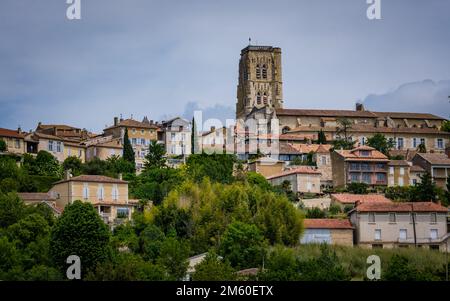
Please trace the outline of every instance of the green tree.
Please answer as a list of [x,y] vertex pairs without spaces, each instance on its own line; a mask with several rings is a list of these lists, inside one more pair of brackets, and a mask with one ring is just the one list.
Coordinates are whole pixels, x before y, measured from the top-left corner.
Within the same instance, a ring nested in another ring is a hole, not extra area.
[[125,128],[125,131],[123,141],[123,157],[126,161],[131,162],[134,166],[135,164],[135,154],[130,141],[127,128]]
[[389,151],[395,146],[395,142],[392,140],[387,139],[384,135],[380,133],[376,133],[375,135],[367,139],[367,145],[374,148],[387,156],[389,156]]
[[347,185],[347,190],[352,193],[357,194],[367,194],[369,185],[365,183],[361,183],[353,182]]
[[236,276],[233,269],[230,264],[226,261],[224,261],[213,252],[208,252],[205,258],[202,262],[195,266],[195,271],[192,275],[192,281],[232,281],[236,279]]
[[82,162],[78,157],[74,156],[70,156],[66,158],[63,163],[63,168],[65,171],[70,170],[73,175],[76,176],[80,175],[82,171]]
[[108,172],[107,173],[112,176],[115,177],[120,174],[134,174],[135,172],[135,166],[136,165],[131,162],[124,159],[117,155],[116,155],[109,157],[106,161],[106,168]]
[[446,182],[446,188],[447,188],[445,192],[444,193],[444,198],[445,198],[442,203],[442,205],[447,206],[449,206],[450,204],[450,176],[448,176]]
[[257,267],[261,266],[265,255],[265,249],[266,243],[260,230],[254,225],[243,223],[244,222],[235,221],[228,226],[222,237],[222,240],[219,251],[226,261],[227,259],[232,266],[241,269]]
[[22,200],[14,193],[10,193],[6,194],[0,194],[0,227],[5,228],[17,222],[24,216],[25,210],[25,206]]
[[343,267],[335,251],[331,249],[328,245],[324,244],[320,245],[321,251],[319,256],[303,262],[300,265],[301,276],[301,280],[312,281],[347,281],[351,279],[350,273]]
[[18,245],[23,248],[24,247],[32,242],[44,237],[49,236],[50,228],[46,220],[40,215],[35,213],[28,215],[16,223],[8,227],[7,231],[8,235],[12,241],[17,241]]
[[425,153],[427,152],[426,145],[424,143],[420,143],[417,148],[417,152],[421,153]]
[[442,131],[450,132],[450,120],[447,120],[443,121],[441,128]]
[[107,175],[108,173],[108,166],[107,162],[96,157],[91,160],[83,164],[82,171],[83,174],[92,175]]
[[197,129],[195,121],[195,119],[193,116],[192,121],[191,138],[191,154],[194,154],[198,153],[198,136]]
[[148,154],[145,156],[145,160],[144,167],[146,170],[154,168],[158,168],[158,169],[167,167],[166,166],[166,162],[167,160],[165,156],[165,149],[164,145],[159,143],[156,141],[151,141],[149,148]]
[[415,197],[417,201],[429,201],[436,202],[437,198],[437,190],[436,185],[431,176],[430,173],[427,172],[420,176],[421,181],[416,185],[415,193]]
[[38,153],[35,160],[35,165],[37,172],[38,175],[47,176],[61,176],[61,167],[59,163],[55,157],[50,153],[42,150],[38,152]]
[[299,260],[295,255],[294,250],[278,245],[270,252],[265,264],[265,270],[261,271],[258,275],[260,280],[265,281],[296,281],[300,280]]
[[323,130],[321,128],[320,131],[318,133],[318,139],[317,143],[320,144],[325,144],[327,143],[326,136]]
[[35,265],[30,269],[25,272],[25,279],[28,281],[59,281],[64,280],[63,276],[62,275],[56,268],[43,265]]
[[314,208],[307,209],[306,212],[306,218],[313,219],[325,218],[326,216],[326,212],[317,207],[312,207]]
[[174,236],[166,238],[161,247],[161,254],[158,259],[158,263],[162,266],[164,266],[169,276],[169,280],[181,280],[186,274],[188,266],[189,247],[186,242],[177,240]]
[[7,146],[6,142],[2,139],[0,139],[0,152],[6,152],[7,150]]
[[208,177],[211,181],[215,182],[226,183],[230,183],[234,181],[233,172],[233,168],[237,158],[233,155],[223,154],[207,154],[203,153],[201,154],[194,154],[189,156],[187,160],[187,172],[189,176],[197,182],[201,182],[203,178]]
[[164,233],[160,228],[155,225],[149,225],[140,233],[139,240],[139,245],[140,251],[144,259],[150,261],[155,262],[158,257],[159,257],[161,253],[161,249],[166,237]]
[[89,203],[84,203],[80,201],[76,201],[66,206],[63,213],[52,229],[50,244],[51,255],[56,265],[64,272],[67,267],[66,260],[68,256],[73,255],[79,256],[81,260],[82,275],[90,269],[94,268],[96,264],[103,261],[107,258],[109,251],[109,245],[110,233],[108,228],[101,219],[94,207]]
[[387,265],[386,271],[382,277],[383,280],[390,281],[413,281],[417,280],[417,271],[411,264],[408,258],[404,256],[398,254],[394,254],[390,259]]
[[246,179],[249,184],[258,186],[259,187],[264,190],[270,190],[272,186],[271,185],[267,180],[265,177],[258,173],[254,172],[247,172],[246,175]]

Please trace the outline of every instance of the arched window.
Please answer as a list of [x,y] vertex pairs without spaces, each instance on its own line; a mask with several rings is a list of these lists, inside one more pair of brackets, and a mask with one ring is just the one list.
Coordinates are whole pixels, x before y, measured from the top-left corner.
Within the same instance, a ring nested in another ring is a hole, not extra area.
[[263,79],[267,79],[267,66],[264,64],[262,67],[262,77]]
[[261,79],[261,66],[258,64],[256,67],[256,77],[257,79]]
[[257,103],[257,105],[260,105],[261,103],[261,94],[259,91],[257,94],[257,99],[256,97]]
[[265,92],[263,95],[263,101],[264,105],[267,105],[268,101],[267,93]]

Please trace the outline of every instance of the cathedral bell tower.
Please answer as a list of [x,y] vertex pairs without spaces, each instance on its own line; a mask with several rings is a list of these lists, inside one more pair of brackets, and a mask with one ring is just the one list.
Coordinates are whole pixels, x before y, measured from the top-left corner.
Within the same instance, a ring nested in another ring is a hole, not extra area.
[[255,108],[259,109],[266,107],[273,109],[283,108],[282,93],[282,80],[281,57],[281,48],[266,46],[254,46],[250,45],[241,50],[241,57],[239,63],[239,81],[237,91],[236,119],[245,119],[248,114]]

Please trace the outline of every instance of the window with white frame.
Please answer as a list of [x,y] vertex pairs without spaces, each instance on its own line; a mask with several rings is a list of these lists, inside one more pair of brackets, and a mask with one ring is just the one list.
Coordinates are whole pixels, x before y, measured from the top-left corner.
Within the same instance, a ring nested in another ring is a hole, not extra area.
[[62,152],[62,144],[59,140],[56,144],[56,151],[58,152]]
[[176,141],[176,133],[171,133],[171,141]]
[[403,149],[404,145],[404,138],[400,137],[398,138],[397,139],[397,149]]
[[391,166],[389,168],[389,172],[392,176],[394,173],[394,168],[395,167]]
[[418,138],[413,138],[412,141],[412,148],[417,148],[418,146]]
[[436,141],[436,148],[441,149],[445,148],[444,147],[444,140],[441,138],[437,138]]
[[141,144],[145,146],[146,144],[146,139],[142,138],[141,140]]
[[132,145],[136,145],[137,143],[137,139],[136,138],[132,138]]
[[399,239],[404,240],[408,239],[407,238],[407,229],[400,229],[399,232]]
[[438,239],[438,229],[430,229],[430,239]]
[[360,140],[360,145],[363,146],[366,144],[366,137],[361,137]]
[[389,222],[391,223],[395,223],[396,221],[396,214],[394,213],[389,213]]
[[426,139],[424,138],[420,138],[420,144],[425,145],[426,145]]
[[437,223],[437,213],[431,213],[430,220],[431,223]]
[[398,180],[398,186],[402,186],[400,187],[404,186],[404,181],[403,177],[399,177]]
[[97,190],[97,197],[99,200],[103,200],[104,198],[104,189],[103,184],[99,184]]
[[405,173],[405,168],[404,167],[400,167],[400,175],[404,175]]
[[369,217],[368,215],[369,219],[369,223],[374,223],[375,221],[375,213],[369,213]]
[[54,149],[54,141],[50,140],[49,140],[48,145],[48,149],[51,153]]
[[114,184],[112,188],[112,199],[116,201],[118,200],[119,196],[118,185],[116,184]]
[[377,240],[381,240],[381,229],[375,229],[374,235],[374,239]]
[[83,186],[83,199],[85,200],[89,199],[89,187],[88,183],[84,183]]
[[19,139],[15,139],[15,148],[18,149],[20,148],[20,144],[21,144]]

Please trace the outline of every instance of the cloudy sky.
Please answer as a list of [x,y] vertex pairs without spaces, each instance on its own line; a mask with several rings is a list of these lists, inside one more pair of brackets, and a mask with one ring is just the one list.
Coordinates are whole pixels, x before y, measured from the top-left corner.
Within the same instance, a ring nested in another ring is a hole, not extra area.
[[0,0],[0,127],[31,129],[40,121],[47,123],[64,123],[99,131],[117,116],[141,118],[145,115],[154,120],[180,115],[188,117],[193,109],[203,108],[209,116],[234,117],[239,54],[252,37],[252,44],[279,46],[283,52],[284,101],[287,108],[332,108],[353,109],[356,101],[364,101],[367,108],[375,110],[425,111],[446,117],[450,116],[450,105],[447,97],[450,93],[450,0],[382,0],[382,20],[371,21],[366,18],[367,0],[282,0],[276,1],[254,0],[81,0],[81,20],[70,21],[66,18],[67,0]]

